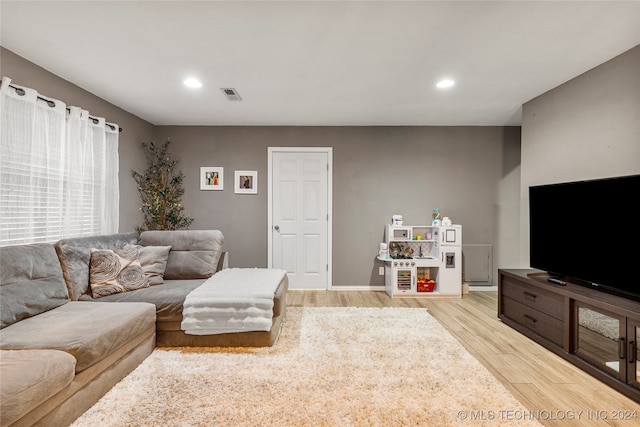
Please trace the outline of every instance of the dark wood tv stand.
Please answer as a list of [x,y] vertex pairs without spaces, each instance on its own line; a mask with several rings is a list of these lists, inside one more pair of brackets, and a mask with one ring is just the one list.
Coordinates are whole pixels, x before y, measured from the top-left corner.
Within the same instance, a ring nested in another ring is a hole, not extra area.
[[634,400],[640,403],[640,363],[637,359],[640,355],[640,302],[620,297],[568,282],[564,285],[550,283],[548,274],[536,270],[520,269],[499,269],[498,316],[503,322]]

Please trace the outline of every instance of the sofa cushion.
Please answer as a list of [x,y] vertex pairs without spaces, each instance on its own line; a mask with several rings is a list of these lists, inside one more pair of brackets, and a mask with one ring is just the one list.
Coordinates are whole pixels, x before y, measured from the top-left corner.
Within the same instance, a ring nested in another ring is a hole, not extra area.
[[65,351],[76,358],[76,372],[80,372],[98,362],[150,328],[155,329],[155,305],[147,303],[117,303],[73,301],[57,308],[6,327],[0,335],[0,349],[52,349]]
[[69,302],[69,297],[61,268],[54,247],[50,244],[39,244],[0,247],[0,329],[4,328],[17,322],[52,309]]
[[111,249],[122,248],[126,243],[136,244],[138,240],[138,233],[123,233],[104,236],[94,236],[65,239],[61,240],[54,244],[68,289],[70,300],[78,300],[79,296],[89,292],[89,274],[90,248],[103,249]]
[[169,280],[176,279],[195,279],[208,278],[216,272],[217,264],[221,254],[224,237],[220,230],[177,230],[167,231],[154,230],[142,232],[140,236],[140,244],[144,246],[157,246],[161,245],[173,247],[170,251],[164,278]]
[[183,304],[187,295],[194,289],[203,283],[206,279],[193,279],[191,280],[167,280],[163,286],[154,286],[130,292],[116,294],[100,298],[99,300],[95,300],[88,295],[81,296],[81,301],[118,302],[147,302],[156,305],[156,321],[182,321],[182,314]]
[[[139,258],[144,274],[148,277],[151,286],[164,284],[164,276],[171,247],[172,246],[152,246],[130,245],[135,246],[138,250]],[[129,245],[125,245],[126,249]]]
[[4,426],[11,424],[68,386],[74,378],[76,361],[74,357],[66,352],[54,350],[0,350],[0,411],[0,425]]
[[130,291],[146,287],[149,287],[149,281],[147,277],[144,273],[140,264],[137,247],[133,245],[128,245],[123,248],[114,250],[98,249],[91,249],[89,277],[91,291],[94,298]]

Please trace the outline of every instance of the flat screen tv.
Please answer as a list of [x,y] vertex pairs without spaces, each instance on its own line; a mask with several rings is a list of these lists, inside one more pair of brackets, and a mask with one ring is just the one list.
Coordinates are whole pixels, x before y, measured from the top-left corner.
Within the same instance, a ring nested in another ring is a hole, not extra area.
[[594,288],[620,296],[640,301],[640,210],[637,206],[640,199],[640,175],[533,186],[529,187],[530,251],[530,267],[545,271],[563,281]]

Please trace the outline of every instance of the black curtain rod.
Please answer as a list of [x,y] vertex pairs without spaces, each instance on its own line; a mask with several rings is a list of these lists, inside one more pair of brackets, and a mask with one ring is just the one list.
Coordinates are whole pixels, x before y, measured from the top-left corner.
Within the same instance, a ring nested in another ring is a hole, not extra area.
[[[45,102],[46,102],[49,107],[54,108],[56,105],[54,101],[42,97],[38,95],[36,98]],[[14,86],[9,83],[9,87],[15,90],[18,95],[23,96],[27,93],[22,88]],[[94,124],[100,123],[98,119],[91,116],[88,117],[93,121]],[[111,124],[105,122],[105,125],[109,127],[114,131],[116,127]],[[70,113],[70,108],[68,107],[65,109]],[[122,128],[119,128],[118,131],[122,133]]]

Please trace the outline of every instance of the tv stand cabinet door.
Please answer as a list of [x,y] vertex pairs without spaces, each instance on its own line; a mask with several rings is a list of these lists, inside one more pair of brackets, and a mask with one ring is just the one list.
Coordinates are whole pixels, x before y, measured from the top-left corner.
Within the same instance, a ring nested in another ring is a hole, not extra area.
[[606,372],[610,375],[623,381],[627,379],[628,342],[625,337],[626,333],[626,318],[581,301],[574,301],[575,313],[573,354],[601,371]]
[[627,348],[627,383],[631,386],[637,389],[640,389],[640,362],[637,357],[640,357],[640,344],[638,340],[640,339],[640,321],[629,320],[627,326],[627,337],[628,341]]

